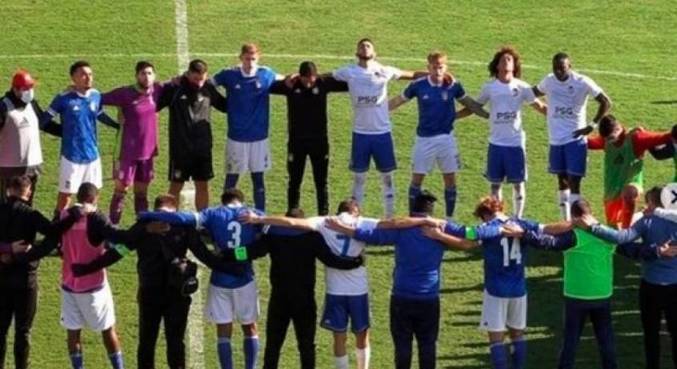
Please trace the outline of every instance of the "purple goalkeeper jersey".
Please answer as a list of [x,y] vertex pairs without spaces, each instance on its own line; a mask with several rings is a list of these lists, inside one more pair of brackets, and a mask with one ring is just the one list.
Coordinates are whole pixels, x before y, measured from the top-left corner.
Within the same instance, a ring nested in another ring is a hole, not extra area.
[[162,92],[163,86],[156,82],[147,93],[141,91],[135,86],[126,86],[115,89],[102,95],[103,105],[110,105],[120,107],[123,117],[121,146],[119,159],[125,161],[145,160],[149,159],[157,154],[158,138],[158,119],[156,109],[156,103]]

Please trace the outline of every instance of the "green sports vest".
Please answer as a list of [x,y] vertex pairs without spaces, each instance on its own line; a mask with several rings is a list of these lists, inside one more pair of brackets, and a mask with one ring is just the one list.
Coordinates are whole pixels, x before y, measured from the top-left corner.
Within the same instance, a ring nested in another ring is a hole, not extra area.
[[615,248],[613,244],[595,236],[587,231],[575,228],[576,246],[564,252],[564,295],[567,297],[587,300],[602,299],[611,297],[613,292],[613,260]]
[[636,130],[632,129],[626,136],[622,145],[619,148],[610,142],[605,142],[604,173],[604,188],[605,200],[617,199],[621,194],[624,187],[629,184],[633,184],[642,190],[643,182],[643,160],[635,155],[633,148],[632,136],[634,136]]

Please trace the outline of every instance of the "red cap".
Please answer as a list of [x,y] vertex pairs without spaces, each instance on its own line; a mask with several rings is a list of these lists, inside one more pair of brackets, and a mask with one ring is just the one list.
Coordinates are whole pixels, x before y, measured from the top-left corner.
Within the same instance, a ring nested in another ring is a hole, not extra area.
[[20,90],[26,90],[31,88],[35,85],[35,81],[29,73],[25,70],[20,70],[15,73],[12,79],[12,88]]

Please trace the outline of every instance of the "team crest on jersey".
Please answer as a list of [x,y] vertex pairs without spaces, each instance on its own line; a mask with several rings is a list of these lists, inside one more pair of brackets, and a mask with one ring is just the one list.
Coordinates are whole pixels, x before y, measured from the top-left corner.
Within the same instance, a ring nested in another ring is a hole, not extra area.
[[97,110],[97,106],[96,102],[92,101],[91,103],[90,101],[90,109],[92,112],[96,112]]
[[515,97],[519,95],[519,90],[517,88],[513,88],[512,91],[512,95]]
[[572,85],[568,85],[567,88],[567,92],[572,95],[574,94],[574,87]]
[[312,90],[312,93],[316,95],[320,94],[319,93],[319,91],[318,87],[314,87]]
[[262,87],[261,83],[257,80],[255,83],[256,88],[259,89]]
[[298,88],[293,91],[297,94],[300,94],[301,93],[301,89],[299,88]]
[[78,112],[76,111],[80,111],[80,109],[79,105],[73,105],[73,111]]
[[30,125],[30,123],[26,117],[22,117],[24,118],[18,123],[18,127],[26,127]]
[[425,100],[429,99],[429,95],[425,94],[422,96],[423,101],[424,100]]
[[241,88],[240,84],[237,84],[233,87],[236,89],[241,89]]
[[441,94],[441,97],[443,101],[447,101],[448,99],[448,93],[445,91],[444,90]]

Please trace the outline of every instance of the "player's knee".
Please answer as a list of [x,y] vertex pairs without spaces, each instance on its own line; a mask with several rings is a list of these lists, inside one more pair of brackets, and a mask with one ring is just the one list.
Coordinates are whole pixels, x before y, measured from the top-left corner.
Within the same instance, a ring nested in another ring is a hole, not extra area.
[[253,323],[252,324],[242,325],[242,329],[243,333],[246,337],[252,337],[257,335],[256,323]]

